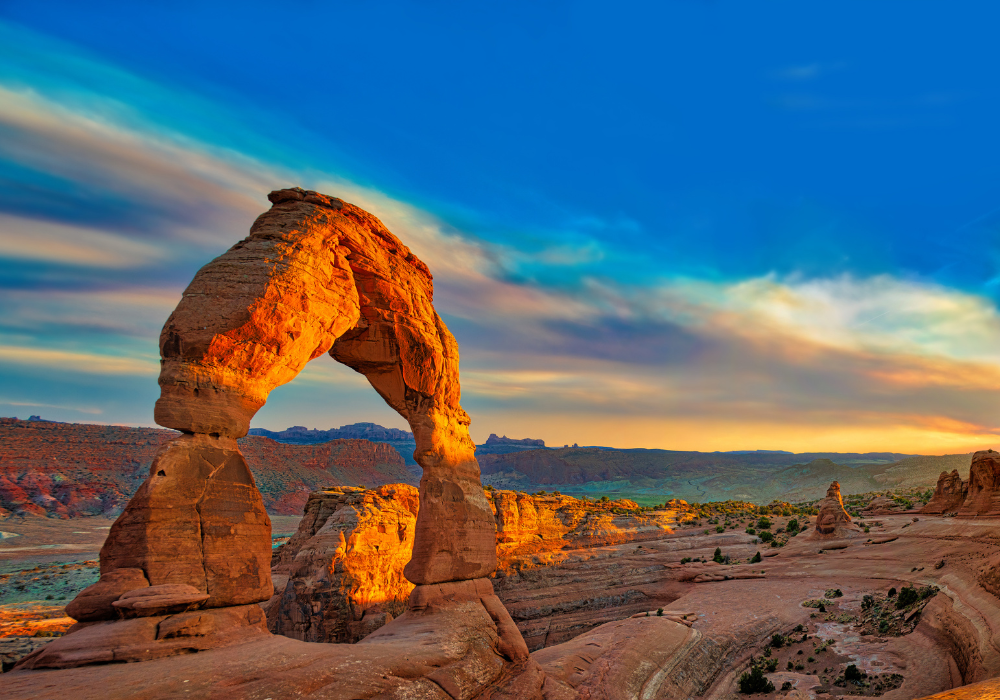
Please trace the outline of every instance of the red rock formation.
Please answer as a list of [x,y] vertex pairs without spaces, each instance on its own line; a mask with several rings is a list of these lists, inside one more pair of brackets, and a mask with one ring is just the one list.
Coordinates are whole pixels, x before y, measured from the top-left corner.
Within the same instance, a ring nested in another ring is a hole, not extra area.
[[270,631],[293,638],[313,642],[355,642],[391,620],[404,609],[414,586],[403,577],[403,570],[411,555],[418,509],[418,490],[412,486],[395,484],[371,490],[345,488],[329,489],[311,494],[297,532],[276,554],[272,572],[276,585],[275,596],[264,605]]
[[823,538],[839,538],[856,536],[860,529],[857,525],[853,523],[850,516],[844,508],[839,483],[835,481],[830,485],[825,498],[820,501],[818,505],[819,512],[816,519],[812,539]]
[[458,352],[454,339],[432,307],[432,277],[425,266],[372,215],[341,200],[299,190],[280,190],[268,196],[275,206],[255,222],[249,237],[200,270],[161,333],[161,395],[154,414],[158,423],[181,431],[241,437],[272,389],[291,380],[309,361],[326,352],[366,376],[381,396],[410,423],[416,444],[415,458],[422,468],[420,518],[407,578],[416,584],[471,579],[489,574],[495,567],[494,524],[482,491],[466,414],[459,405]]
[[[415,622],[427,611],[459,611],[474,617],[468,642],[482,646],[482,653],[462,656],[481,666],[489,661],[495,673],[477,680],[490,683],[509,663],[527,664],[527,647],[485,576],[496,568],[495,522],[481,485],[467,415],[459,406],[458,345],[432,307],[431,273],[375,217],[337,199],[299,190],[281,190],[268,196],[275,206],[255,222],[249,237],[201,269],[161,332],[161,395],[154,414],[158,423],[185,433],[162,447],[142,485],[112,528],[101,554],[102,577],[120,569],[142,569],[149,587],[124,593],[105,610],[95,610],[99,595],[78,606],[96,619],[133,614],[141,617],[113,623],[97,622],[51,644],[23,668],[55,667],[174,654],[181,648],[165,631],[176,617],[143,617],[143,611],[175,613],[178,607],[201,606],[235,611],[272,597],[270,523],[254,480],[237,444],[272,389],[293,379],[307,362],[326,352],[366,376],[379,394],[410,423],[416,445],[414,457],[423,469],[410,558],[404,577],[416,585],[407,604]],[[223,612],[194,611],[210,622],[206,635],[185,624],[176,636],[225,638],[230,627],[257,628],[257,622],[245,616],[220,629]],[[455,669],[433,682],[450,692],[469,682],[468,670]],[[384,539],[406,540],[407,533],[398,529]],[[157,627],[142,627],[149,620],[157,620]]]
[[957,512],[961,516],[1000,515],[1000,453],[991,450],[975,452],[972,459],[966,499]]
[[962,505],[967,497],[968,483],[962,480],[957,470],[953,470],[950,474],[945,471],[941,471],[933,497],[921,510],[922,513],[931,514],[939,514],[957,511]]
[[[234,439],[197,434],[183,436],[166,444],[151,467],[151,476],[144,482],[119,519],[115,521],[101,552],[101,575],[120,569],[139,569],[144,571],[150,585],[185,584],[210,595],[205,607],[220,607],[260,602],[271,597],[270,563],[271,545],[270,521],[255,483]],[[118,617],[113,609],[108,609],[106,619]]]

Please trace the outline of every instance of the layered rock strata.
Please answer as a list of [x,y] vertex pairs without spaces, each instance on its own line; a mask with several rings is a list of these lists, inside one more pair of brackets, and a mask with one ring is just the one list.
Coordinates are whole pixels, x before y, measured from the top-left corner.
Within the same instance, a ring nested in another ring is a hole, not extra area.
[[955,512],[962,506],[966,498],[969,484],[963,480],[956,469],[949,473],[943,470],[940,475],[932,498],[920,511],[926,514],[939,514]]
[[827,491],[826,497],[817,504],[818,512],[815,523],[812,539],[848,538],[857,536],[861,529],[854,523],[844,507],[839,482],[833,481]]

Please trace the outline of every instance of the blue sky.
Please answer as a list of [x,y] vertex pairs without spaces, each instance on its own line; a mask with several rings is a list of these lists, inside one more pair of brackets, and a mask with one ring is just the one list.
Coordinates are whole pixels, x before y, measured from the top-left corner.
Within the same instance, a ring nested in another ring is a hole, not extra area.
[[[993,445],[998,431],[1000,162],[998,156],[997,11],[991,3],[847,2],[835,5],[676,1],[656,3],[286,3],[64,3],[0,3],[0,414],[148,425],[156,395],[156,334],[193,272],[244,235],[272,188],[297,184],[343,197],[374,212],[427,262],[436,276],[437,305],[463,348],[463,400],[477,441],[494,432],[564,442],[687,449],[884,449],[943,453]],[[323,357],[293,383],[276,391],[254,425],[325,427],[363,419],[403,426],[361,379]]]

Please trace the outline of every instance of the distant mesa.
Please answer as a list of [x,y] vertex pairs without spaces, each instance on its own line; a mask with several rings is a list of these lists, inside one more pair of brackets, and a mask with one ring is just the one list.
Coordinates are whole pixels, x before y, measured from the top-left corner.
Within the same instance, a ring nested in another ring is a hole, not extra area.
[[410,432],[394,428],[386,428],[378,424],[367,422],[362,422],[327,430],[309,429],[303,426],[292,426],[283,431],[272,431],[261,428],[252,428],[248,431],[249,435],[267,437],[278,441],[318,443],[338,439],[365,439],[373,441],[392,441],[407,442],[414,441],[414,435]]
[[495,433],[491,433],[484,444],[488,446],[503,445],[517,445],[541,447],[545,447],[544,440],[540,439],[525,438],[521,439],[509,438],[505,435],[499,438]]

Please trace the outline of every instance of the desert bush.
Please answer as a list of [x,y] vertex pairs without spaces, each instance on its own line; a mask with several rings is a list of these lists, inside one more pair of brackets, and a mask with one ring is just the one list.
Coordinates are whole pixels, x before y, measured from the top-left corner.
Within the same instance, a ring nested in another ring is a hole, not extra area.
[[680,563],[683,564],[685,564],[691,562],[691,558],[689,557],[686,557],[682,558]]
[[721,563],[723,558],[722,555],[721,548],[716,548],[716,549],[713,555],[713,561],[717,563]]
[[657,616],[663,616],[663,608],[658,608],[657,611]]
[[757,528],[766,530],[771,528],[771,521],[765,517],[761,517],[757,522]]
[[888,592],[887,595],[889,597],[894,597],[897,595],[897,591],[895,587],[891,587]]
[[771,673],[776,672],[778,662],[777,658],[770,658],[765,661],[765,667],[767,672]]
[[780,634],[776,633],[773,634],[770,642],[770,646],[774,648],[780,648],[784,646],[785,642],[785,637]]
[[849,664],[845,670],[844,675],[844,679],[849,682],[859,683],[867,674],[863,673],[855,664]]
[[789,681],[784,681],[781,687],[781,690],[784,691],[791,690],[793,684]]
[[752,527],[748,526],[746,529],[746,533],[750,535],[756,535],[757,533],[756,529]]
[[862,603],[862,610],[867,610],[873,607],[875,603],[874,596],[867,594],[863,596]]
[[767,531],[761,531],[759,535],[760,540],[765,543],[770,542],[774,540],[774,535]]
[[750,561],[750,563],[759,563],[763,560],[759,551],[757,551]]
[[920,600],[920,595],[915,588],[907,586],[901,589],[897,598],[896,605],[896,609],[902,609]]
[[716,531],[717,533],[721,533],[725,532],[725,528],[726,529],[724,525],[717,525],[716,527]]
[[764,676],[762,669],[758,666],[753,666],[749,672],[744,672],[740,677],[738,683],[740,693],[746,694],[761,693],[772,693],[775,689],[773,683]]
[[825,598],[832,598],[843,597],[843,593],[842,593],[841,589],[827,589],[825,592]]
[[787,522],[786,528],[789,532],[793,532],[799,530],[799,522],[796,518],[792,518]]

